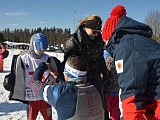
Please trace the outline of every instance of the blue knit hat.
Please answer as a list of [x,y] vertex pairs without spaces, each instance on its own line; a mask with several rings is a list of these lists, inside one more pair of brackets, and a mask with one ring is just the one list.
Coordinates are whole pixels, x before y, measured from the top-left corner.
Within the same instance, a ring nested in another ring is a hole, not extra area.
[[109,57],[109,53],[105,50],[103,52],[104,59],[107,59]]
[[33,38],[35,43],[36,49],[37,50],[46,50],[48,47],[48,42],[47,38],[44,34],[40,33],[36,33],[38,34],[35,34],[34,38]]

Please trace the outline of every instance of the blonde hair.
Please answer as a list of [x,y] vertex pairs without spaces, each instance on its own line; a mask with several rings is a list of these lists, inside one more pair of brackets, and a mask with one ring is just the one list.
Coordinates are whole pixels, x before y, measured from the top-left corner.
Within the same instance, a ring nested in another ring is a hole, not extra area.
[[99,15],[96,15],[95,14],[88,16],[88,17],[83,19],[79,21],[78,27],[79,27],[85,24],[87,22],[85,21],[94,20],[96,21],[99,20],[101,21],[101,19]]

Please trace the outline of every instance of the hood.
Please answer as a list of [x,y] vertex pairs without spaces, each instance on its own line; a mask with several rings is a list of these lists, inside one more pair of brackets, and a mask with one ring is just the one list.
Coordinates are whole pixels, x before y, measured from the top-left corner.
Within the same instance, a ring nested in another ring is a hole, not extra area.
[[35,34],[31,37],[30,42],[30,46],[28,52],[30,56],[36,59],[38,59],[42,58],[43,54],[41,55],[38,54],[35,46],[34,38]]
[[[120,39],[123,35],[128,34],[136,34],[147,37],[152,37],[152,29],[147,25],[132,19],[133,18],[130,18],[126,16],[122,16],[115,28],[113,34],[112,32],[112,36],[119,38],[120,36]],[[122,34],[122,35],[120,34],[121,32]]]
[[140,35],[142,36],[151,38],[153,33],[152,34],[152,29],[147,25],[139,22],[135,20],[133,20],[133,19],[126,16],[122,16],[116,26],[113,33],[112,32],[112,37],[110,39],[106,47],[106,50],[112,55],[113,55],[114,49],[116,45],[120,42],[122,37],[129,34],[135,34]]

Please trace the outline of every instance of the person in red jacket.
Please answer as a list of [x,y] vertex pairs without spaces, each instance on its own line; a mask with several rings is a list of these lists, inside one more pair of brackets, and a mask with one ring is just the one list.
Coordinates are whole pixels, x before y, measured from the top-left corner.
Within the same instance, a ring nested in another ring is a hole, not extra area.
[[0,59],[4,59],[3,55],[2,55],[7,48],[6,49],[6,44],[5,43],[1,43],[0,50]]
[[4,58],[3,54],[6,49],[6,45],[3,43],[1,43],[0,50],[0,72],[3,72],[4,71],[3,66],[4,62]]
[[124,120],[143,120],[144,118],[148,120],[160,120],[160,45],[156,41],[151,39],[153,33],[151,28],[147,25],[139,22],[131,18],[126,16],[126,11],[125,7],[121,5],[116,5],[110,13],[110,17],[106,21],[102,30],[102,37],[104,41],[106,41],[107,45],[105,49],[112,55],[115,64],[118,77],[118,83],[121,90],[121,95],[120,95],[122,103],[123,112]]

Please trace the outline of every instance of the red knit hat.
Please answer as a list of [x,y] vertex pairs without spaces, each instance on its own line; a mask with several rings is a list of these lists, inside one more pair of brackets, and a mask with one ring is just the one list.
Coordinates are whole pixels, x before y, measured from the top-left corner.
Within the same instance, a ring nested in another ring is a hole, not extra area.
[[126,15],[126,11],[125,7],[121,5],[116,5],[118,6],[115,6],[112,10],[110,14],[110,18],[107,19],[102,30],[102,37],[104,41],[108,41],[109,40],[111,36],[113,31],[114,31],[114,29],[122,15]]

